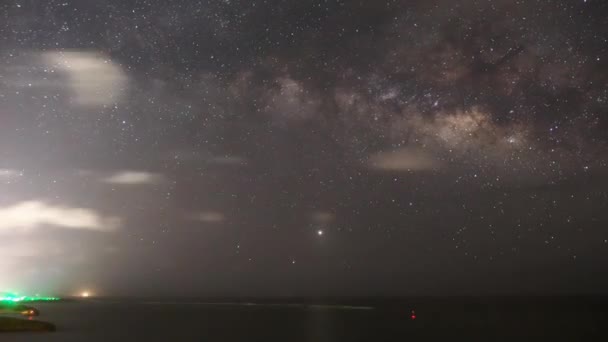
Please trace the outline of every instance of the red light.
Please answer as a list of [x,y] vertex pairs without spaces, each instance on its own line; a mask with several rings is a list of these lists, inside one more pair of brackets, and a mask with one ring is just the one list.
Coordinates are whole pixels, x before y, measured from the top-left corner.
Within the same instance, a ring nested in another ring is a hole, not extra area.
[[411,315],[411,319],[414,320],[416,319],[416,315]]
[[415,320],[416,318],[415,310],[412,310],[411,312],[411,316],[410,316],[412,320]]

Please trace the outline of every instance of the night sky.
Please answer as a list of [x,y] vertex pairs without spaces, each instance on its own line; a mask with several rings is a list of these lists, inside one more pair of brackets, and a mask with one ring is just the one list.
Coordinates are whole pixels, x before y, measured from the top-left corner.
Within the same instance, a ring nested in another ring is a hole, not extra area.
[[0,1],[0,290],[53,294],[137,295],[204,296],[417,295],[528,293],[596,293],[608,290],[608,73],[608,3],[602,0],[552,1],[479,0],[447,1],[226,0],[178,1],[71,0],[57,1]]

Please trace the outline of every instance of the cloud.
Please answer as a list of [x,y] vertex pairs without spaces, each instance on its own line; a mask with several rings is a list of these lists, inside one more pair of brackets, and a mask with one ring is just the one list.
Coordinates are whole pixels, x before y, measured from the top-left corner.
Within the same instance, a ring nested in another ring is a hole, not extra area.
[[73,103],[86,106],[99,106],[112,104],[117,102],[125,92],[128,79],[121,67],[112,61],[107,57],[95,52],[77,51],[50,51],[42,54],[42,57],[48,67],[66,74],[68,78],[68,86],[73,95]]
[[335,219],[335,215],[333,213],[326,211],[316,211],[311,214],[311,216],[312,220],[316,223],[322,224],[331,222]]
[[14,237],[14,236],[8,239],[3,239],[3,244],[1,249],[0,247],[0,260],[7,261],[10,257],[14,261],[18,259],[22,259],[32,258],[40,256],[47,256],[45,257],[60,255],[64,254],[65,250],[60,242],[56,241],[39,239],[32,239],[28,236],[22,236]]
[[11,169],[0,169],[0,179],[9,179],[21,176],[23,175],[23,171]]
[[68,229],[77,229],[101,231],[111,231],[120,226],[121,220],[116,217],[105,217],[98,214],[95,210],[83,208],[58,206],[53,206],[40,201],[24,201],[11,206],[0,207],[0,232],[7,231],[24,231],[36,229],[46,226],[53,226]]
[[196,221],[207,223],[220,223],[224,221],[225,217],[223,213],[215,211],[203,211],[189,216],[190,219]]
[[430,170],[439,168],[441,164],[439,160],[420,149],[410,147],[384,152],[380,152],[373,155],[369,158],[368,163],[370,168],[389,171],[415,171]]
[[163,176],[159,174],[142,171],[120,171],[102,180],[103,182],[111,184],[130,185],[157,184],[163,181]]

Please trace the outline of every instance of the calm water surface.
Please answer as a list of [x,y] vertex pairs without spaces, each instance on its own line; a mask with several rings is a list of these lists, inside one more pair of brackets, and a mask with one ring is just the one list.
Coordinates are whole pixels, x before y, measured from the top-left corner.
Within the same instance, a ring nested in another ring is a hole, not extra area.
[[[367,341],[444,341],[464,338],[470,341],[544,341],[598,340],[606,336],[605,331],[608,327],[606,300],[587,299],[584,303],[576,300],[543,302],[517,301],[490,302],[440,301],[409,304],[342,306],[304,305],[205,304],[201,302],[177,303],[150,301],[103,301],[48,303],[36,305],[42,313],[39,319],[56,323],[58,330],[54,333],[41,333],[1,334],[0,340],[9,342],[20,341],[187,341]],[[411,319],[411,309],[416,309],[416,320]]]

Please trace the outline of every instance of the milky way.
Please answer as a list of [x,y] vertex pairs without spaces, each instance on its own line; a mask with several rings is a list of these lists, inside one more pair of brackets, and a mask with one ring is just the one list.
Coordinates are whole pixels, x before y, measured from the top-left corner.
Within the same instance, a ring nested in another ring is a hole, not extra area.
[[86,290],[102,295],[374,295],[481,293],[603,292],[607,288],[608,244],[608,181],[608,5],[601,1],[239,1],[22,1],[0,3],[0,268],[0,290],[18,289],[55,294],[71,294]]

